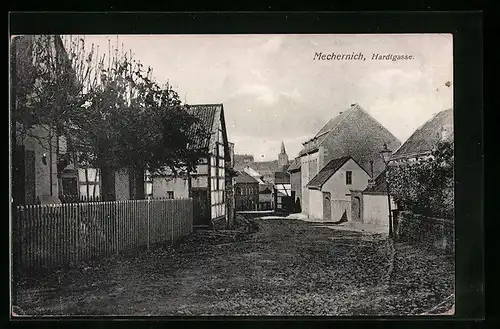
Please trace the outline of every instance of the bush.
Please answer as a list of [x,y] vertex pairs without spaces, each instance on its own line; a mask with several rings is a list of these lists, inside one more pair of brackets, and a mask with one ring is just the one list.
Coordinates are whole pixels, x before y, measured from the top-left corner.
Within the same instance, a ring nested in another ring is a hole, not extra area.
[[391,190],[391,194],[394,198],[400,209],[407,210],[427,216],[454,219],[454,166],[453,143],[447,142],[440,142],[429,158],[414,162],[389,167],[389,179]]

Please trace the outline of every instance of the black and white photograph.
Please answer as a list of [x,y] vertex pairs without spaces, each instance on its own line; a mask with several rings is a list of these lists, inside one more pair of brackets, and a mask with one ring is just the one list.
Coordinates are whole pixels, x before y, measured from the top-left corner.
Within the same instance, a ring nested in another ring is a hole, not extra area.
[[424,33],[420,34],[136,34],[103,35],[49,34],[12,35],[10,40],[11,264],[11,317],[132,316],[448,316],[455,315],[455,207],[453,34]]

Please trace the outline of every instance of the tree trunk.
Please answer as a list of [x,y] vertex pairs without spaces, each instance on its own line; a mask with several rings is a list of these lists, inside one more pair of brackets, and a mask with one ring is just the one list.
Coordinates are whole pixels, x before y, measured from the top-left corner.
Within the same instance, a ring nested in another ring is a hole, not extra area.
[[145,199],[145,187],[144,172],[145,172],[144,168],[130,168],[129,170],[130,194],[130,198],[133,200],[140,200]]
[[105,201],[115,201],[116,199],[115,188],[115,172],[113,169],[106,166],[101,166],[101,192],[102,200]]

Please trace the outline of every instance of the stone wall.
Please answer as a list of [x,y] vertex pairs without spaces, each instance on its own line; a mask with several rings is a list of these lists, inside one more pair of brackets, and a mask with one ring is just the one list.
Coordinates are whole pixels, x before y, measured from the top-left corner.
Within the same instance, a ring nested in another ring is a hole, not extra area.
[[396,212],[395,221],[395,236],[397,240],[412,243],[416,243],[442,250],[447,252],[454,253],[454,242],[455,238],[454,233],[455,228],[452,220],[428,217],[406,211],[402,211],[400,212]]

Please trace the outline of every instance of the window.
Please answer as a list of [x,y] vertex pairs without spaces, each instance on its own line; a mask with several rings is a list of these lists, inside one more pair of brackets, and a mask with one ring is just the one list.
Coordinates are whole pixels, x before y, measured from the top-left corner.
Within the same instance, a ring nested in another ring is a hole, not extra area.
[[352,171],[346,171],[346,185],[351,185],[352,183]]
[[170,199],[174,199],[174,191],[167,191],[167,198]]
[[79,178],[79,188],[80,196],[86,198],[96,197],[100,197],[100,174],[97,169],[93,168],[81,168],[78,170]]

